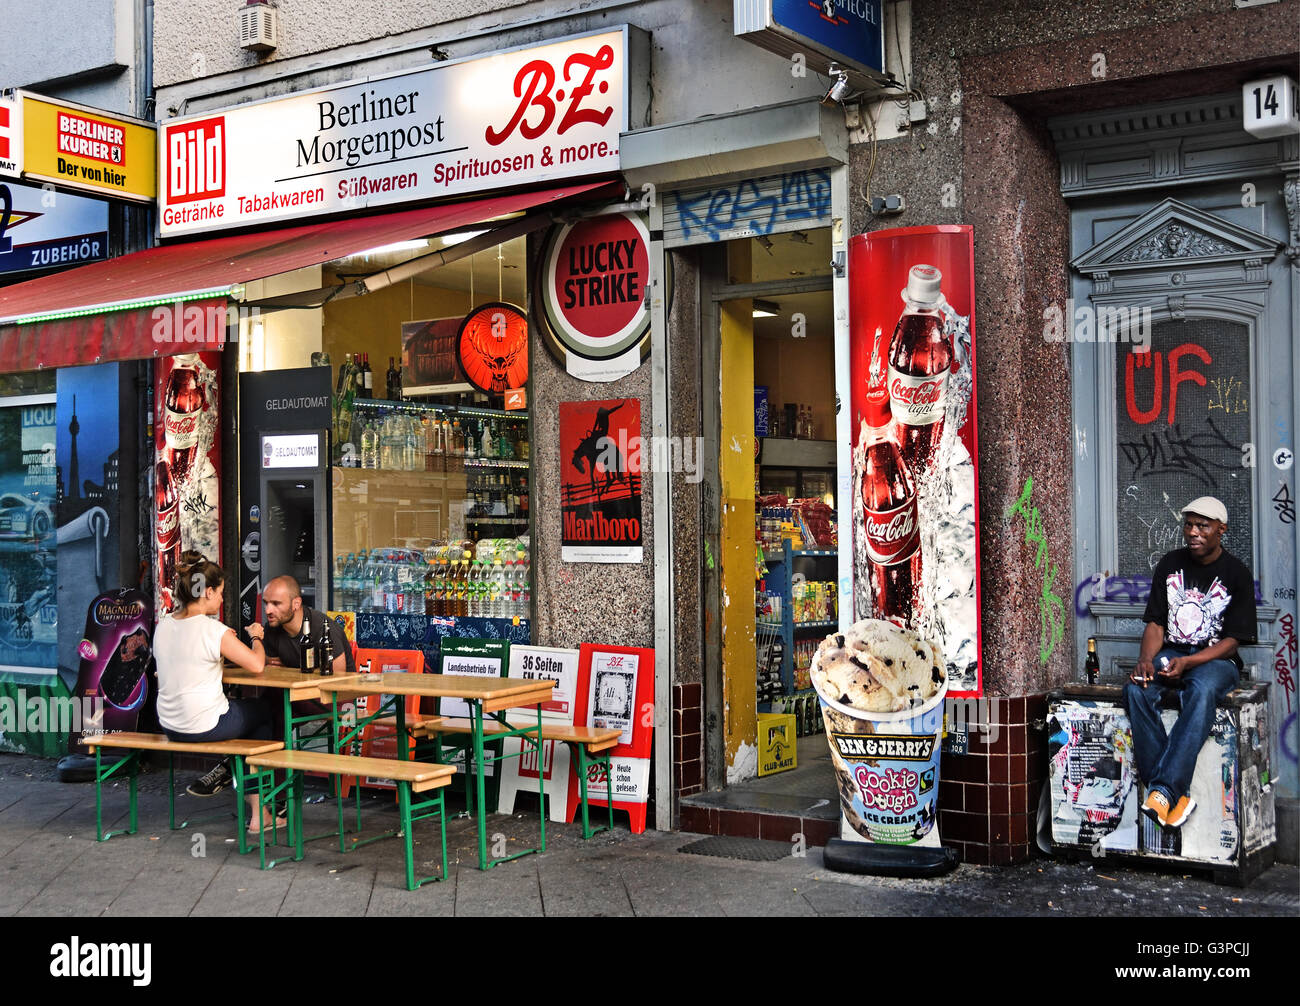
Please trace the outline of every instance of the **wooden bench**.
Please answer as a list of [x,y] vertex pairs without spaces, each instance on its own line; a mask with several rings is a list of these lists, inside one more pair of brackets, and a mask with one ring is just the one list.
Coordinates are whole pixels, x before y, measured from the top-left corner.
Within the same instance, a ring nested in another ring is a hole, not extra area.
[[[401,828],[399,833],[404,839],[407,888],[412,891],[427,882],[445,879],[448,870],[444,797],[442,791],[455,773],[455,766],[405,760],[378,758],[313,751],[278,750],[249,756],[248,765],[256,770],[260,798],[264,802],[284,788],[289,791],[290,833],[295,836],[293,860],[303,859],[302,794],[302,776],[304,772],[318,772],[330,775],[379,776],[393,779],[397,786]],[[414,870],[412,822],[437,815],[440,820],[442,868],[440,875],[415,879]],[[345,852],[394,833],[353,840],[349,846],[344,832],[342,798],[337,795],[340,851]],[[286,781],[267,790],[273,780],[271,770],[286,770]],[[273,867],[278,860],[266,864],[264,835],[259,842],[262,869]],[[411,794],[431,792],[430,798],[412,804]]]
[[[162,751],[168,753],[169,771],[169,827],[174,830],[188,826],[188,819],[177,826],[175,818],[175,784],[174,759],[176,754],[214,755],[231,758],[234,764],[233,776],[236,799],[239,853],[247,853],[245,810],[241,789],[255,777],[245,771],[244,762],[247,757],[281,749],[285,746],[280,741],[247,739],[237,739],[203,742],[178,742],[170,740],[166,735],[138,732],[117,732],[83,736],[82,743],[89,748],[94,748],[96,759],[96,809],[97,839],[102,842],[118,834],[135,834],[138,829],[138,792],[137,781],[139,754],[143,751]],[[104,833],[102,817],[102,784],[125,766],[129,779],[129,825],[127,829]],[[101,753],[105,747],[127,752],[121,759],[105,768]]]
[[[583,838],[587,839],[602,831],[613,830],[612,776],[608,752],[618,745],[621,731],[615,728],[589,727],[543,722],[541,726],[541,739],[564,743],[577,753],[582,816]],[[587,781],[588,761],[593,761],[604,768],[607,787],[606,798],[610,823],[596,828],[590,826]],[[412,736],[429,738],[444,734],[468,735],[473,733],[473,723],[469,718],[431,717],[411,730]],[[501,722],[484,718],[483,737],[487,738],[534,725],[518,721]],[[438,756],[441,760],[440,743]]]

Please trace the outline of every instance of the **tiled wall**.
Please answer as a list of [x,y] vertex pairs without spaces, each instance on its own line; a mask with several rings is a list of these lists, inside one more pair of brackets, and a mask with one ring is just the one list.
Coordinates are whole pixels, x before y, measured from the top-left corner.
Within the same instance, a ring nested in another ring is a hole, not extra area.
[[[971,724],[968,755],[943,755],[940,769],[939,820],[943,843],[959,848],[964,863],[995,865],[1028,860],[1034,846],[1039,799],[1046,774],[1046,694],[988,699],[988,724]],[[990,726],[986,733],[980,726]]]
[[701,705],[702,687],[700,683],[673,684],[672,697],[673,779],[674,789],[678,796],[688,796],[701,791],[703,786],[702,713]]

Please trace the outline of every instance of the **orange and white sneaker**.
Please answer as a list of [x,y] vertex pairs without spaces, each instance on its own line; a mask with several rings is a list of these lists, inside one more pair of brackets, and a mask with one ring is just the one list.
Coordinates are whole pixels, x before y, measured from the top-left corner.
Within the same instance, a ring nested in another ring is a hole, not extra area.
[[1171,812],[1167,815],[1166,826],[1172,828],[1180,828],[1196,808],[1197,804],[1189,795],[1184,795],[1178,801]]
[[1170,806],[1168,798],[1159,790],[1151,790],[1141,808],[1141,811],[1163,828],[1169,824]]

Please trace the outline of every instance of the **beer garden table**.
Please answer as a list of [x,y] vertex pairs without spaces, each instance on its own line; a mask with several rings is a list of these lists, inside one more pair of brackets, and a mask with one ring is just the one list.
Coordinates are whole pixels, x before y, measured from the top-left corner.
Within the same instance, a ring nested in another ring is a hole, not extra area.
[[[371,721],[394,705],[396,710],[399,760],[408,760],[404,696],[464,699],[471,707],[472,739],[480,870],[486,870],[500,863],[545,849],[545,805],[544,774],[539,772],[540,848],[523,850],[512,855],[489,859],[487,847],[484,772],[484,717],[489,714],[505,728],[493,734],[493,740],[519,735],[535,746],[541,759],[542,704],[550,699],[555,682],[550,680],[390,672],[381,674],[316,677],[314,683],[320,692],[333,695],[333,733],[339,737],[338,698],[380,693],[390,697],[375,713],[357,720],[356,726],[339,740],[340,746],[347,744]],[[503,710],[533,705],[537,711],[537,726],[516,726],[506,722]]]

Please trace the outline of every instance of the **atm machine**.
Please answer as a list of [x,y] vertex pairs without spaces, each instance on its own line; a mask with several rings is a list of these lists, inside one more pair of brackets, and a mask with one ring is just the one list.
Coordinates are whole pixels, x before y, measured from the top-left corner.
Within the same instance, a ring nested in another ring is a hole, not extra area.
[[329,432],[323,429],[316,431],[260,431],[259,442],[261,465],[259,482],[261,583],[280,575],[292,575],[300,584],[304,606],[324,610],[329,607],[331,566],[329,540],[331,493],[329,455]]

